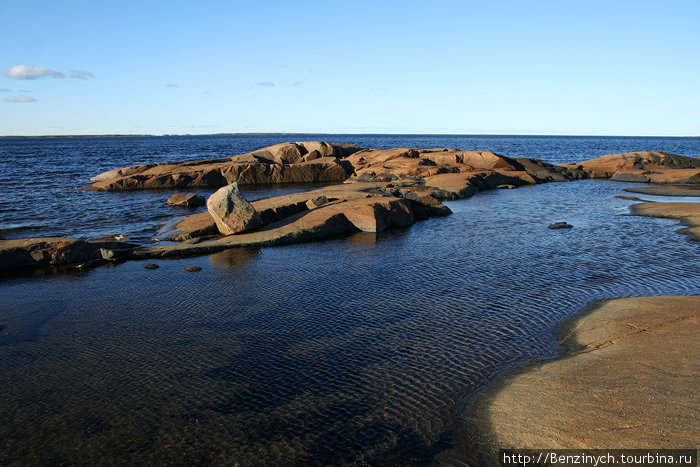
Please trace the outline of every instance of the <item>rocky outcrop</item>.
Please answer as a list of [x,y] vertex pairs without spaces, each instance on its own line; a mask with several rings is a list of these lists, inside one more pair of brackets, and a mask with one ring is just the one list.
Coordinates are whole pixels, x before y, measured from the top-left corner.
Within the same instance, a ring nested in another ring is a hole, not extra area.
[[[368,232],[381,232],[390,228],[410,225],[426,214],[424,204],[414,199],[392,196],[393,188],[378,190],[373,186],[372,191],[352,190],[345,190],[340,186],[335,186],[325,195],[330,201],[314,209],[306,209],[306,202],[299,198],[293,203],[281,197],[277,200],[262,200],[268,203],[267,219],[274,221],[255,231],[242,233],[195,244],[191,243],[145,248],[134,251],[133,255],[138,258],[174,257],[185,255],[209,254],[235,247],[280,245],[321,239],[337,235],[361,231]],[[432,213],[449,214],[449,209],[445,206],[441,211],[436,205],[440,202],[431,197]],[[284,217],[275,221],[275,212],[285,212]],[[286,215],[293,205],[299,211],[294,214]]]
[[[209,187],[228,187],[210,197],[207,212],[187,216],[160,239],[181,241],[187,244],[137,249],[100,247],[69,239],[29,239],[27,244],[4,243],[4,265],[31,266],[114,259],[129,256],[147,257],[187,254],[211,253],[236,246],[280,244],[305,241],[342,233],[361,231],[380,232],[389,228],[408,225],[418,220],[447,215],[451,212],[440,200],[466,198],[481,190],[516,187],[540,183],[568,181],[591,177],[638,181],[700,183],[700,160],[666,153],[645,152],[609,155],[576,164],[552,165],[534,158],[509,158],[487,151],[466,151],[454,149],[425,149],[405,148],[360,150],[358,146],[311,142],[279,144],[238,156],[200,161],[140,165],[113,170],[94,177],[91,190],[132,190],[156,188]],[[247,203],[231,184],[252,185],[283,183],[310,183],[344,181],[346,183],[317,190]],[[184,204],[196,203],[196,198],[189,196]]]
[[176,206],[178,207],[191,208],[203,206],[206,204],[206,199],[201,196],[193,194],[175,194],[167,200],[166,204]]
[[299,142],[297,143],[283,143],[238,156],[206,160],[142,165],[113,170],[97,175],[91,179],[94,183],[87,188],[96,190],[111,191],[196,187],[220,187],[236,182],[242,185],[252,185],[294,183],[340,182],[348,178],[352,172],[352,167],[343,159],[359,149],[356,145],[331,144],[322,142]]
[[209,197],[207,201],[207,209],[216,224],[218,231],[224,235],[229,235],[257,228],[262,225],[262,219],[252,205],[240,194],[237,183],[233,183],[218,190]]
[[38,238],[14,240],[0,240],[0,270],[28,267],[55,266],[90,261],[101,257],[99,246],[83,241],[75,239],[55,237],[48,237],[44,238]]
[[[349,231],[360,230],[374,232],[380,232],[390,227],[408,225],[417,220],[449,215],[451,211],[439,201],[430,188],[409,182],[404,185],[355,183],[336,185],[315,190],[254,201],[250,205],[259,215],[262,222],[261,227],[270,230],[270,224],[284,223],[296,216],[328,206],[333,206],[333,211],[341,210],[344,216],[350,220],[353,227]],[[205,212],[188,216],[174,227],[178,230],[169,240],[182,241],[218,234],[218,230],[215,220],[209,213]],[[374,199],[371,208],[357,200]],[[384,202],[389,198],[403,200],[400,204]]]
[[700,158],[687,157],[663,152],[630,152],[632,153],[612,154],[577,163],[559,165],[568,170],[583,170],[588,178],[607,178],[618,181],[666,184],[695,184],[700,183]]
[[498,155],[488,151],[467,151],[452,149],[430,149],[397,148],[393,149],[365,149],[354,153],[345,159],[354,166],[354,176],[351,180],[366,182],[381,182],[410,179],[426,179],[440,175],[452,174],[479,173],[486,178],[496,174],[508,179],[517,179],[516,185],[539,183],[550,181],[566,181],[584,177],[583,172],[576,168],[558,167],[535,159],[521,158],[515,159]]
[[31,268],[60,266],[81,264],[96,265],[103,264],[107,262],[127,258],[138,245],[119,241],[105,241],[101,240],[89,242],[77,239],[56,237],[9,240],[0,240],[0,271],[22,268]]

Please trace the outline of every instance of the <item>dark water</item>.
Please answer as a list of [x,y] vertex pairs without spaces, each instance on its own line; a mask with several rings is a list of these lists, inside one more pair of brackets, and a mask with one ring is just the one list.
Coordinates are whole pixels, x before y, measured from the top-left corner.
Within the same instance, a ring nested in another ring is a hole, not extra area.
[[[636,295],[691,294],[700,292],[699,245],[675,233],[675,221],[628,216],[630,202],[613,198],[630,184],[601,181],[579,181],[481,193],[471,199],[448,203],[455,214],[379,235],[361,234],[313,243],[265,249],[233,250],[206,257],[159,262],[160,269],[149,271],[138,260],[81,274],[7,278],[0,281],[0,464],[53,463],[212,463],[325,465],[358,463],[423,465],[444,449],[468,450],[459,423],[458,405],[500,371],[525,360],[550,357],[557,352],[552,327],[593,299]],[[450,146],[489,149],[508,155],[546,155],[553,145],[569,151],[550,155],[553,162],[637,149],[653,149],[692,155],[700,153],[699,139],[532,138],[364,137],[368,146]],[[77,186],[92,173],[142,161],[217,156],[227,147],[227,138],[189,138],[91,141],[131,155],[112,165],[105,157],[97,170],[76,169],[64,175]],[[99,205],[120,211],[129,197],[67,190],[54,192],[73,200],[46,214],[46,230],[79,221],[51,217],[76,212],[83,196],[101,200],[89,216],[100,215]],[[40,146],[44,155],[89,143],[64,140],[4,142],[0,144]],[[52,199],[41,184],[34,190],[15,185],[2,192],[24,191]],[[550,231],[547,224],[564,220],[574,225],[574,229]],[[158,202],[152,210],[164,219],[171,213]],[[362,143],[358,137],[327,137],[332,140]],[[156,194],[134,194],[138,204]],[[189,264],[203,267],[200,273],[185,272]],[[256,147],[284,139],[260,139]]]

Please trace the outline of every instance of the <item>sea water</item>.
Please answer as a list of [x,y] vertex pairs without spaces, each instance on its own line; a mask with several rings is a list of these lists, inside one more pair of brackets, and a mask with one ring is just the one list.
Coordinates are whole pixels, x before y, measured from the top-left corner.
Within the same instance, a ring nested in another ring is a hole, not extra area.
[[[363,233],[304,244],[261,249],[235,249],[209,256],[156,261],[161,268],[147,271],[139,260],[79,273],[3,277],[0,291],[0,463],[212,463],[325,465],[354,463],[423,465],[446,449],[468,449],[459,421],[459,405],[496,375],[529,360],[553,357],[559,351],[553,333],[555,325],[583,308],[591,300],[622,296],[700,293],[699,244],[677,234],[677,221],[630,216],[631,201],[618,199],[628,183],[588,180],[479,193],[470,199],[447,203],[454,214],[377,235]],[[269,136],[37,139],[0,140],[3,167],[1,217],[5,238],[51,235],[91,238],[120,233],[144,243],[152,242],[160,225],[183,212],[163,204],[170,192],[105,193],[81,191],[91,175],[113,168],[147,162],[228,156],[283,141],[316,139],[359,144],[364,147],[452,147],[487,150],[510,156],[534,156],[552,162],[577,161],[609,153],[648,149],[700,156],[699,138],[620,138],[277,135]],[[251,198],[273,195],[301,186],[248,191]],[[546,227],[557,220],[573,224],[573,229],[550,230]],[[184,266],[201,266],[200,273],[185,272]]]

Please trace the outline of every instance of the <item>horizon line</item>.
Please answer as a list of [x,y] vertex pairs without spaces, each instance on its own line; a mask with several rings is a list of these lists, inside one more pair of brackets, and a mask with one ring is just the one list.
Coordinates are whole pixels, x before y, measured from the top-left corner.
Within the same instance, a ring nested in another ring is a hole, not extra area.
[[98,137],[102,138],[151,137],[209,136],[263,136],[286,135],[343,135],[354,136],[358,135],[367,136],[488,136],[499,136],[554,137],[638,137],[661,138],[700,138],[700,135],[693,136],[685,135],[630,135],[564,134],[486,133],[402,133],[356,132],[341,133],[327,132],[219,132],[215,133],[166,133],[162,134],[132,133],[97,134],[37,135],[0,135],[0,139],[8,138],[79,138]]

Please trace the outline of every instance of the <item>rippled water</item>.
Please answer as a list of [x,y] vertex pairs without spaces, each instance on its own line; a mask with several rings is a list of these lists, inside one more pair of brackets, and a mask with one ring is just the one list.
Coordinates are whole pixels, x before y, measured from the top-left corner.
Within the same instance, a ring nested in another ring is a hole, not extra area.
[[[325,465],[354,463],[423,465],[446,448],[466,449],[456,407],[497,373],[524,360],[549,357],[558,352],[552,328],[593,299],[634,295],[689,294],[700,292],[699,245],[676,233],[676,221],[628,216],[630,201],[616,199],[630,183],[583,181],[481,193],[471,199],[448,203],[454,214],[378,235],[360,234],[312,243],[263,249],[237,249],[206,257],[159,261],[160,269],[147,271],[138,260],[79,274],[7,278],[0,281],[0,464],[128,462],[170,464],[212,463]],[[548,223],[567,220],[574,229],[548,230]],[[197,274],[183,271],[189,264],[203,267]]]

